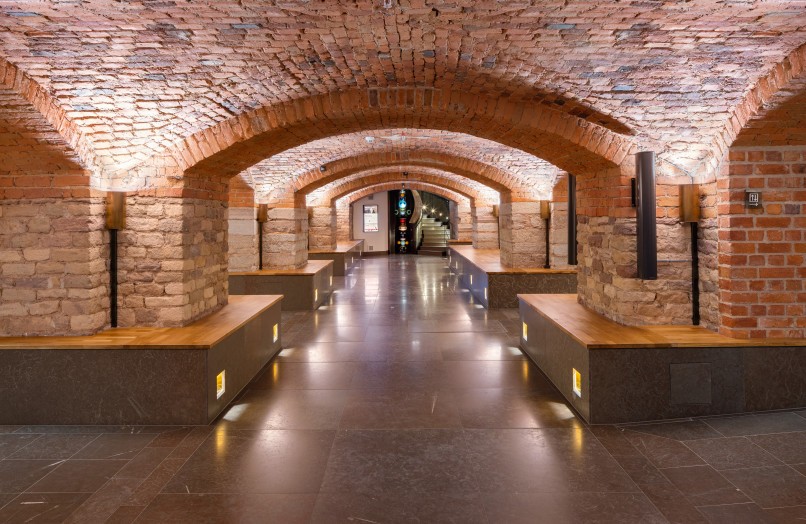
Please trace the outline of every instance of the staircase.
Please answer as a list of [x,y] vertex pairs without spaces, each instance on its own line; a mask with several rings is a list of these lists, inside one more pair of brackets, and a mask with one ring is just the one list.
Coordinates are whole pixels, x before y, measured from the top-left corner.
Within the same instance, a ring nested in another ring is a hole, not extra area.
[[433,218],[424,216],[421,220],[421,229],[423,236],[423,241],[418,250],[418,255],[444,256],[447,252],[448,240],[450,233],[449,228],[440,221]]

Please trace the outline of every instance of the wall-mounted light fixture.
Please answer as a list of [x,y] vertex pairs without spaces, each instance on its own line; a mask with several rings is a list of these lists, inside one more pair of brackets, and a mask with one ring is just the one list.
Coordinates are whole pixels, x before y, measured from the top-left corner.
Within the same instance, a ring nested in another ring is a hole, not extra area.
[[568,265],[577,265],[577,225],[576,202],[576,176],[568,173],[568,198],[567,215],[568,227],[567,229]]
[[262,270],[263,268],[263,225],[268,219],[268,204],[258,204],[257,220],[258,224],[259,256],[259,269]]
[[549,200],[540,200],[540,216],[545,222],[545,259],[544,268],[550,268],[550,231],[551,209]]
[[698,225],[701,215],[701,211],[699,197],[699,190],[700,188],[698,184],[679,185],[679,214],[681,223],[689,223],[690,229],[691,244],[692,298],[692,325],[700,325],[699,288],[698,232]]
[[118,240],[117,236],[118,230],[126,228],[126,193],[123,192],[107,191],[106,208],[106,225],[110,233],[110,262],[109,266],[110,278],[110,324],[112,328],[117,327],[118,323],[117,313],[118,305]]
[[651,151],[636,152],[637,204],[637,261],[638,277],[645,280],[657,280],[657,238],[656,215],[655,164],[655,153]]
[[321,164],[319,168],[320,172],[325,172],[326,170],[326,166]]

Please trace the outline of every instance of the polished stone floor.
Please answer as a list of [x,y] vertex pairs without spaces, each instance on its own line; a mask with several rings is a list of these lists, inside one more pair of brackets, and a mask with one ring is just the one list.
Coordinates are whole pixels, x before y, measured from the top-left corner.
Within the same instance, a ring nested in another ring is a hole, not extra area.
[[559,394],[517,348],[519,323],[516,310],[486,311],[470,301],[440,258],[419,257],[367,258],[353,275],[345,278],[327,306],[317,312],[284,313],[282,353],[220,419],[211,427],[0,427],[0,522],[126,522],[385,523],[409,522],[504,523],[781,523],[806,521],[806,412],[785,412],[625,426],[588,426],[575,417]]

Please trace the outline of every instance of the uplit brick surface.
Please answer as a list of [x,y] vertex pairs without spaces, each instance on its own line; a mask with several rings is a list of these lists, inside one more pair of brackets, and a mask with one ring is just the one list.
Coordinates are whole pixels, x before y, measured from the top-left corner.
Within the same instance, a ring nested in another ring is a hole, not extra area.
[[[102,189],[130,191],[130,225],[121,235],[121,320],[124,325],[180,325],[226,304],[226,269],[252,267],[257,247],[253,218],[256,203],[271,204],[263,255],[268,267],[298,267],[306,262],[306,248],[348,237],[349,210],[338,199],[397,182],[393,173],[408,170],[422,184],[456,196],[459,235],[470,235],[476,247],[501,247],[503,256],[514,265],[538,264],[540,227],[532,211],[517,212],[540,199],[552,199],[555,216],[550,229],[552,265],[562,258],[564,171],[579,176],[580,301],[610,317],[628,323],[689,323],[691,304],[688,227],[677,222],[677,183],[700,182],[703,216],[698,237],[702,324],[733,336],[803,336],[803,204],[806,54],[803,2],[734,1],[660,2],[547,2],[519,5],[490,1],[393,0],[388,7],[378,2],[132,2],[114,6],[104,0],[52,2],[21,0],[0,5],[0,268],[0,306],[14,313],[0,323],[9,333],[30,328],[47,334],[91,332],[107,323]],[[658,152],[659,281],[648,282],[635,279],[634,212],[628,202],[633,153],[642,148]],[[64,249],[69,235],[85,261],[29,260],[20,242],[32,242],[42,250]],[[752,183],[769,193],[762,214],[746,214],[736,199]],[[60,296],[58,306],[33,307],[14,293],[39,301],[41,275]],[[55,209],[64,211],[46,227],[35,221]],[[312,217],[310,233],[306,205],[324,208]],[[24,306],[29,323],[17,321]],[[500,204],[501,222],[491,211]],[[92,279],[78,278],[91,267]]]
[[[806,337],[806,235],[806,147],[732,148],[726,168],[719,180],[719,272],[721,332],[739,338],[765,337]],[[746,189],[757,189],[762,193],[762,208],[748,209],[744,203]]]

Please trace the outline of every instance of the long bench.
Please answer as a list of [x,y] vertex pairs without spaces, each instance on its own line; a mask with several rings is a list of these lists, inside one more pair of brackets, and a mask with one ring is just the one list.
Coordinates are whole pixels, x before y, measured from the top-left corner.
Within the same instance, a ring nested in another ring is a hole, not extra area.
[[363,254],[363,249],[364,239],[355,240],[339,242],[334,249],[316,249],[307,251],[309,260],[332,260],[334,264],[333,267],[333,275],[337,277],[345,276],[353,269],[357,267]]
[[310,260],[303,267],[294,269],[272,269],[244,272],[229,272],[229,295],[248,295],[279,294],[284,295],[283,309],[288,311],[309,310],[315,310],[326,301],[333,289],[333,260]]
[[522,328],[521,347],[588,423],[617,423],[806,407],[806,339],[769,339],[739,340],[726,337],[697,326],[625,326],[614,322],[578,304],[576,295],[519,295]]
[[3,378],[0,388],[0,424],[78,424],[199,425],[211,423],[281,348],[280,332],[281,296],[233,296],[222,309],[185,327],[171,328],[115,328],[90,336],[62,337],[0,337],[0,368]]
[[575,293],[577,289],[576,269],[513,268],[501,265],[499,249],[477,249],[467,245],[452,245],[449,250],[449,266],[459,277],[460,285],[470,290],[475,300],[486,308],[490,309],[518,307],[518,293]]

